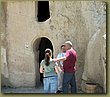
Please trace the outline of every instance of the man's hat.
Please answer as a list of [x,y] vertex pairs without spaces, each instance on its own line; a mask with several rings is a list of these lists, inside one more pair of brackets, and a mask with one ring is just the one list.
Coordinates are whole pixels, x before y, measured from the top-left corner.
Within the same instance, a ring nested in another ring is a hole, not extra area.
[[65,44],[70,44],[68,45],[72,46],[72,42],[70,41],[66,41]]

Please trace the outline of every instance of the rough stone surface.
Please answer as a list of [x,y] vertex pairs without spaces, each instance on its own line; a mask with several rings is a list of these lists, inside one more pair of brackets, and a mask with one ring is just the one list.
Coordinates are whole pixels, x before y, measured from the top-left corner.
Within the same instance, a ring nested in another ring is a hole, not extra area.
[[[94,1],[95,5],[94,9],[96,11],[93,13],[91,13],[91,17],[96,20],[94,20],[94,24],[93,26],[95,25],[94,32],[95,33],[89,34],[90,35],[89,42],[87,48],[85,59],[85,61],[84,70],[82,78],[84,81],[97,83],[98,84],[102,87],[104,88],[104,93],[106,90],[106,64],[105,66],[106,58],[106,38],[102,37],[105,35],[106,35],[106,20],[105,16],[106,18],[105,9],[105,4],[100,2],[95,3]],[[96,8],[100,7],[99,8],[99,9]],[[92,29],[92,24],[91,27]]]
[[[3,26],[2,33],[2,41],[6,41],[1,45],[5,44],[4,49],[6,49],[7,54],[7,60],[9,79],[11,86],[16,87],[35,87],[36,81],[38,85],[39,83],[39,71],[37,51],[36,53],[33,51],[34,45],[39,45],[39,42],[41,37],[45,37],[49,39],[52,43],[54,51],[54,57],[56,57],[58,52],[60,51],[60,47],[59,46],[63,43],[68,40],[72,41],[74,49],[75,49],[78,55],[78,60],[76,64],[77,66],[76,78],[77,86],[81,88],[81,84],[82,80],[86,80],[89,78],[100,84],[101,86],[105,87],[103,82],[105,82],[105,76],[106,70],[103,64],[103,57],[102,59],[103,54],[101,53],[102,49],[105,50],[105,48],[103,48],[103,40],[102,36],[106,33],[106,5],[104,2],[98,1],[49,1],[50,11],[50,17],[47,21],[43,22],[38,22],[36,17],[37,11],[37,2],[35,5],[35,1],[21,1],[23,2],[15,1],[9,1],[5,3],[4,3],[2,7],[2,22],[3,20],[2,25]],[[35,61],[35,56],[37,56],[37,58]],[[100,68],[98,70],[94,69],[96,68]],[[83,75],[86,79],[85,79],[81,76]],[[104,80],[102,81],[100,83],[100,80]]]

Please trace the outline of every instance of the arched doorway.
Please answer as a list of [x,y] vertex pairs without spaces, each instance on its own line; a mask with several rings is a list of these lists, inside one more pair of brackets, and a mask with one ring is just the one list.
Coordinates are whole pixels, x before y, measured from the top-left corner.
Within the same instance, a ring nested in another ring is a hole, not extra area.
[[[35,64],[37,65],[35,66],[36,73],[38,73],[39,72],[40,64],[41,62],[44,58],[45,57],[45,50],[46,48],[50,48],[52,50],[52,53],[53,53],[53,46],[50,40],[48,38],[45,37],[41,37],[35,40],[35,42],[34,41],[33,48],[34,48],[34,54],[35,54]],[[37,83],[38,79],[40,80],[41,83],[43,83],[43,74],[41,73],[39,75],[38,74],[36,74],[36,83]],[[53,55],[53,54],[52,54]],[[53,57],[53,56],[52,57]],[[38,77],[39,77],[39,78]]]
[[[40,42],[38,50],[39,50],[39,67],[41,62],[44,58],[45,56],[45,50],[46,48],[50,48],[52,51],[53,53],[53,47],[51,42],[48,38],[42,37]],[[43,82],[43,75],[44,74],[40,73],[40,81]],[[53,55],[53,54],[52,53],[52,55]]]

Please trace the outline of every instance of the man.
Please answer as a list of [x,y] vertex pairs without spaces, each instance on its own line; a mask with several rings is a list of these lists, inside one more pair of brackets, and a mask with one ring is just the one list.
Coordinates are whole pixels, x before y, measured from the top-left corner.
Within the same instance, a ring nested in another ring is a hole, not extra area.
[[[57,61],[59,71],[58,76],[58,89],[57,93],[61,93],[62,91],[62,87],[63,75],[63,70],[62,72],[63,66],[63,61],[59,61],[58,63]],[[57,59],[58,58],[64,57],[66,51],[63,44],[62,46],[61,44],[61,52],[57,55]]]
[[75,64],[77,59],[77,55],[76,52],[72,47],[72,43],[70,41],[66,41],[65,44],[66,53],[64,57],[55,59],[54,61],[63,61],[63,67],[64,71],[63,78],[63,83],[62,90],[63,88],[63,93],[68,93],[69,92],[68,88],[69,90],[69,84],[71,87],[71,93],[76,93],[77,91],[75,77],[75,70],[76,72],[75,68]]

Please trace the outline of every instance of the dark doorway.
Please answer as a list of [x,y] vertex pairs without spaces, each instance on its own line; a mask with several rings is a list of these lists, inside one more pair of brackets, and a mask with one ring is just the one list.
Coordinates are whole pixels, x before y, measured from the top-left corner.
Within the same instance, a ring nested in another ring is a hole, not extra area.
[[38,22],[43,22],[50,18],[49,4],[49,1],[38,1],[38,13],[37,18],[38,16]]
[[[52,51],[52,55],[53,55],[53,47],[51,42],[48,38],[42,37],[40,42],[38,50],[39,50],[39,66],[40,68],[40,64],[43,59],[44,59],[45,55],[45,50],[46,48],[50,48]],[[43,84],[43,75],[44,74],[40,73],[40,80]],[[52,56],[52,57],[53,57],[53,56]]]

